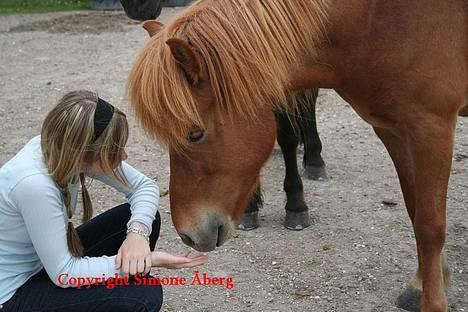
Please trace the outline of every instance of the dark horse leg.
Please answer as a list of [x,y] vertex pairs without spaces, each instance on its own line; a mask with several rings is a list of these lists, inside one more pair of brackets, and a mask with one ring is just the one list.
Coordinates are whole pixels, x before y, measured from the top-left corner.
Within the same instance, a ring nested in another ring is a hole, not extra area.
[[[306,171],[306,175],[309,179],[318,180],[326,180],[327,176],[325,168],[325,164],[320,154],[322,149],[321,142],[317,130],[315,112],[315,106],[318,93],[318,89],[312,90],[312,98],[308,97],[309,108],[300,110],[300,116],[292,117],[283,112],[276,112],[277,128],[277,140],[282,152],[285,163],[286,170],[286,174],[284,182],[284,188],[287,197],[285,226],[289,229],[294,230],[301,230],[309,226],[311,222],[308,212],[308,208],[305,202],[304,197],[302,181],[299,174],[297,164],[297,147],[301,138],[304,145],[304,151],[303,164]],[[237,227],[242,230],[252,230],[258,227],[258,210],[263,204],[262,196],[260,186],[254,194],[246,209],[245,213],[238,222]],[[295,125],[292,124],[291,118],[294,118]]]
[[285,112],[276,112],[277,126],[277,140],[282,152],[285,163],[286,171],[284,182],[284,191],[286,192],[287,200],[285,208],[286,210],[285,227],[291,230],[301,230],[311,225],[311,221],[308,212],[308,208],[304,199],[303,186],[301,178],[298,171],[297,160],[297,147],[299,143],[299,138],[289,117]]
[[305,170],[305,177],[312,180],[320,181],[324,181],[328,179],[327,173],[325,167],[325,163],[321,157],[322,145],[317,129],[316,118],[316,102],[318,95],[318,89],[314,89],[312,98],[308,100],[308,105],[307,109],[303,109],[300,114],[301,116],[296,119],[301,131],[301,137],[304,147],[303,166]]
[[[284,183],[284,188],[287,198],[287,202],[285,207],[286,211],[285,227],[292,230],[301,230],[309,226],[311,222],[308,212],[308,208],[305,202],[304,197],[302,181],[298,171],[297,160],[297,147],[299,143],[299,138],[298,133],[291,122],[290,117],[284,112],[276,112],[277,128],[277,140],[282,152],[285,164],[286,172]],[[251,230],[258,227],[258,213],[259,207],[263,204],[260,186],[254,194],[248,205],[244,214],[238,222],[237,227],[242,230]]]
[[259,226],[258,219],[258,215],[259,207],[263,207],[263,197],[261,191],[261,187],[259,186],[253,195],[242,217],[237,223],[237,228],[241,230],[247,231],[255,229]]
[[[297,162],[297,147],[299,143],[299,138],[287,114],[283,112],[276,112],[277,126],[277,140],[282,152],[286,169],[286,173],[284,181],[284,188],[287,197],[285,227],[292,230],[302,230],[310,225],[310,218],[308,214],[308,208],[305,202],[304,197],[302,181],[298,171]],[[253,195],[243,215],[237,224],[238,229],[245,230],[252,230],[258,227],[258,210],[263,204],[261,189],[259,186]]]

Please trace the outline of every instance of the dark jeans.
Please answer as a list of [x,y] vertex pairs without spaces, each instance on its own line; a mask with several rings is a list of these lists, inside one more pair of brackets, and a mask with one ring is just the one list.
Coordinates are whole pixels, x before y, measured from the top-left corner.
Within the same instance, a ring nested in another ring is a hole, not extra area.
[[[163,298],[161,286],[148,286],[136,285],[132,282],[125,286],[116,286],[112,289],[99,285],[88,288],[62,288],[55,286],[44,269],[26,281],[24,285],[20,287],[12,298],[4,304],[1,312],[13,312],[26,311],[30,312],[53,311],[80,312],[84,311],[115,312],[121,311],[130,312],[155,312],[160,310]],[[115,255],[126,237],[126,225],[131,215],[129,204],[123,204],[107,211],[92,219],[87,223],[76,228],[84,247],[86,256],[98,257],[105,255],[110,256]],[[152,233],[150,237],[150,249],[154,250],[156,242],[159,235],[161,220],[158,212],[152,226]]]

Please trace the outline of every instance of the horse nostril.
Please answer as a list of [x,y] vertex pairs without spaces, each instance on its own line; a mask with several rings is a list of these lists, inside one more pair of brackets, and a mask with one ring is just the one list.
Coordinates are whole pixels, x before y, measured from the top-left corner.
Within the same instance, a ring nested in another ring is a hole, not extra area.
[[196,246],[195,245],[195,243],[188,235],[181,233],[179,233],[179,235],[184,243],[189,246],[192,247]]
[[226,229],[225,225],[222,225],[218,227],[217,235],[217,239],[216,246],[219,247],[224,243],[226,234]]

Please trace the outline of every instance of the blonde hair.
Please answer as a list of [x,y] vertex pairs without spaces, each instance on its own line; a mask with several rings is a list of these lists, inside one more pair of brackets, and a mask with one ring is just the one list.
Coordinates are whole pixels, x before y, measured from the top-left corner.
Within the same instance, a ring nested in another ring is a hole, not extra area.
[[71,220],[73,213],[71,205],[71,198],[68,187],[70,183],[76,182],[80,179],[82,188],[83,208],[83,222],[87,221],[92,217],[93,209],[85,183],[85,176],[83,172],[86,167],[99,160],[104,173],[109,176],[123,186],[128,188],[128,183],[121,169],[121,165],[114,169],[116,163],[120,162],[122,153],[128,138],[128,125],[125,114],[116,108],[108,125],[99,137],[94,142],[94,119],[98,98],[95,93],[84,90],[70,92],[64,95],[58,103],[48,114],[42,126],[41,135],[41,143],[42,151],[49,173],[56,183],[61,193],[68,220],[67,239],[69,250],[75,256],[83,256],[83,247]]

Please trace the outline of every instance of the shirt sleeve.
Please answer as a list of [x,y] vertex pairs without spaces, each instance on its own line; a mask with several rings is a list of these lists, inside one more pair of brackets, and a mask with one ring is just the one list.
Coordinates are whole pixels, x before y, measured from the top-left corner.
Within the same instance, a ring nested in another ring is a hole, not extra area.
[[60,278],[65,274],[69,277],[113,277],[116,273],[121,275],[121,272],[115,268],[115,256],[110,257],[106,256],[98,257],[74,257],[69,251],[66,236],[66,220],[62,197],[56,186],[50,182],[47,177],[40,175],[36,175],[27,178],[20,182],[10,193],[10,197],[16,205],[21,213],[30,238],[36,252],[52,282],[60,287],[71,287]]
[[136,221],[140,222],[146,225],[151,232],[152,226],[152,222],[154,221],[158,207],[159,201],[159,188],[155,181],[147,177],[131,166],[127,162],[122,162],[121,167],[124,174],[129,184],[129,189],[123,187],[111,178],[107,176],[100,176],[92,177],[114,188],[125,195],[130,205],[131,213],[131,217],[127,225],[128,226],[131,222]]

